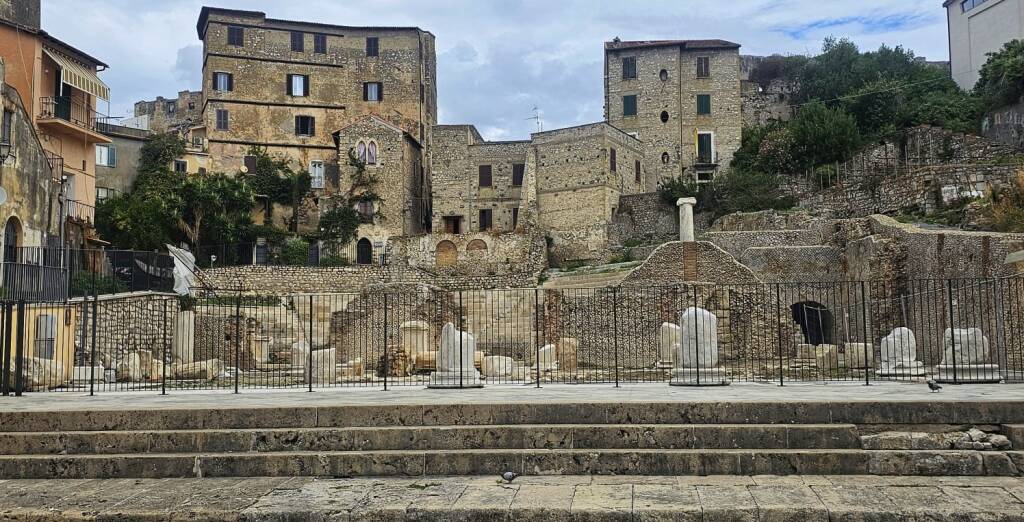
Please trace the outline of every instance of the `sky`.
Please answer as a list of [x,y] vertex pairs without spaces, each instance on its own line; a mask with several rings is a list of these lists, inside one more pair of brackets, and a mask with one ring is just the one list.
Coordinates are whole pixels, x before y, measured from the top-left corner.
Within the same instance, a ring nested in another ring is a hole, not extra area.
[[[267,17],[344,25],[418,26],[436,35],[439,123],[474,123],[487,140],[523,139],[536,129],[535,106],[546,130],[603,120],[603,43],[617,36],[624,40],[720,38],[742,44],[741,54],[816,54],[827,35],[851,37],[864,51],[883,45],[901,45],[930,60],[948,60],[945,11],[938,0],[368,0],[357,2],[341,0],[305,0],[286,2],[263,0],[207,0],[208,5],[266,12]],[[201,84],[201,45],[194,31],[202,0],[43,0],[42,25],[48,32],[110,65],[100,76],[112,89],[108,113],[112,116],[130,116],[135,101],[174,96],[180,90],[198,90]]]

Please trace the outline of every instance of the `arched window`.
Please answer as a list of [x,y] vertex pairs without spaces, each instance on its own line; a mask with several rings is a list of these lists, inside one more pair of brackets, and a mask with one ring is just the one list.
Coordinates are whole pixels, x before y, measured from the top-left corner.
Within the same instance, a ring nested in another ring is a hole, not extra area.
[[359,141],[357,145],[356,151],[356,155],[358,160],[365,163],[367,158],[367,149],[366,145],[363,141]]
[[373,260],[373,246],[369,239],[363,238],[357,242],[357,264],[366,265],[372,264]]
[[377,145],[374,141],[370,141],[368,145],[367,150],[366,164],[371,165],[377,165],[377,155],[378,151],[377,149]]
[[372,223],[374,214],[374,206],[372,201],[368,200],[360,200],[357,204],[357,210],[363,223]]
[[21,232],[21,227],[17,218],[12,216],[7,221],[4,229],[3,246],[3,262],[18,262],[18,249],[21,240],[20,236]]
[[668,152],[664,152],[661,156],[661,160],[663,164],[668,164],[670,160],[670,157]]

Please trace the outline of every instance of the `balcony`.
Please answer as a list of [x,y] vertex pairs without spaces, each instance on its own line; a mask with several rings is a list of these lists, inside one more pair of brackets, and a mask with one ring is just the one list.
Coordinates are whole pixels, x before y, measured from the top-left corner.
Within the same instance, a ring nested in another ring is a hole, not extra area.
[[75,200],[65,200],[65,217],[71,222],[87,226],[92,227],[95,221],[95,207],[91,205]]
[[46,97],[40,98],[40,111],[38,123],[41,127],[49,127],[54,131],[66,133],[84,135],[90,143],[110,143],[111,139],[101,134],[98,128],[101,123],[106,121],[106,117],[96,112],[90,105],[63,95],[62,97]]

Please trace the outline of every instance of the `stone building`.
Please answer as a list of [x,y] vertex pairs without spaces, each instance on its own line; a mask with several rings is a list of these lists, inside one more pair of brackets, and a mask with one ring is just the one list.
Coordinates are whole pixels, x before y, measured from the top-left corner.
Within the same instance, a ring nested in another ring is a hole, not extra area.
[[[361,117],[334,133],[338,148],[339,178],[340,193],[350,201],[354,201],[362,221],[358,228],[356,241],[346,247],[344,254],[359,264],[375,263],[386,251],[389,239],[394,236],[415,235],[421,233],[429,227],[429,185],[423,164],[423,151],[421,143],[405,130],[371,114]],[[366,178],[374,180],[370,186],[354,183],[357,164],[362,164]],[[360,200],[361,195],[372,192],[380,198]]]
[[53,37],[40,27],[39,0],[26,0],[9,7],[10,2],[0,2],[0,54],[7,66],[7,81],[18,93],[50,161],[57,171],[54,176],[63,182],[61,205],[66,221],[61,228],[72,245],[80,246],[95,238],[93,226],[95,214],[95,145],[110,143],[111,139],[99,132],[97,127],[105,118],[96,111],[97,99],[109,99],[109,88],[97,77],[97,72],[108,67],[103,62],[72,46]]
[[475,232],[508,233],[524,227],[534,227],[550,239],[552,253],[558,261],[603,259],[608,256],[609,227],[622,195],[644,192],[648,184],[643,167],[643,149],[640,141],[604,121],[580,126],[534,133],[529,141],[487,142],[472,125],[443,125],[434,127],[432,163],[433,229],[438,232],[457,234]]
[[202,91],[193,91],[185,90],[179,92],[176,98],[165,98],[159,95],[155,100],[135,102],[134,107],[134,116],[146,122],[146,128],[155,133],[174,131],[184,134],[189,128],[201,122],[202,108]]
[[138,174],[139,159],[142,147],[151,134],[150,131],[112,124],[102,124],[97,127],[112,143],[96,145],[96,200],[97,204],[107,199],[130,191]]
[[605,116],[609,123],[637,137],[643,144],[648,191],[655,190],[659,181],[685,175],[698,181],[709,181],[726,170],[740,144],[742,131],[739,44],[721,40],[615,41],[605,42]]
[[337,187],[337,148],[331,134],[369,113],[405,131],[422,145],[427,138],[427,128],[437,122],[434,35],[416,27],[353,27],[272,19],[261,12],[203,7],[196,29],[204,45],[202,122],[212,170],[229,173],[242,171],[251,146],[264,147],[270,155],[290,159],[295,169],[308,169],[314,177],[314,188],[329,191]]

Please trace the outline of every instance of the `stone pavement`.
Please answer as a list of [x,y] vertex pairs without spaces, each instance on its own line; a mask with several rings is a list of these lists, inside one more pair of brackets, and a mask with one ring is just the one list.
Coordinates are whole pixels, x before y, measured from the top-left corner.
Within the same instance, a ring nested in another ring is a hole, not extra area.
[[625,384],[617,388],[609,384],[545,384],[539,389],[531,385],[494,385],[479,389],[446,390],[426,389],[421,386],[395,386],[386,391],[379,387],[349,387],[321,388],[311,393],[301,390],[243,390],[238,395],[227,391],[172,391],[165,395],[154,392],[103,392],[91,397],[79,392],[57,392],[27,393],[21,397],[0,397],[0,411],[134,410],[195,408],[300,407],[405,404],[436,405],[440,404],[549,403],[585,402],[594,403],[643,403],[673,401],[688,402],[741,402],[864,401],[868,402],[933,401],[1024,401],[1024,384],[1002,384],[946,385],[940,393],[930,393],[925,383],[878,382],[868,386],[858,382],[836,383],[788,383],[784,386],[766,383],[736,383],[723,387],[672,387],[665,383]]
[[418,479],[363,478],[355,479],[267,478],[132,480],[0,480],[0,520],[237,520],[260,521],[309,520],[488,520],[543,521],[580,520],[851,520],[1024,520],[1024,479],[984,477],[774,476],[639,477],[603,476],[557,476],[549,477],[520,477],[508,484],[496,477],[430,477]]

